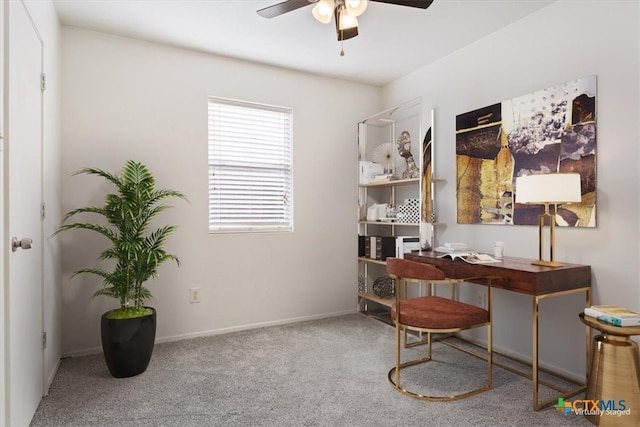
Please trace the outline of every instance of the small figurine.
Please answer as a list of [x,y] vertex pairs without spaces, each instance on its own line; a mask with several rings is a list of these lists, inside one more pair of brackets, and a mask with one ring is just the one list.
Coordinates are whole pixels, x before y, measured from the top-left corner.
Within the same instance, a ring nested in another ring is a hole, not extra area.
[[417,178],[421,175],[418,167],[416,165],[413,157],[411,153],[411,139],[410,135],[408,131],[402,131],[399,137],[397,142],[399,155],[404,158],[407,164],[407,169],[402,173],[402,179]]

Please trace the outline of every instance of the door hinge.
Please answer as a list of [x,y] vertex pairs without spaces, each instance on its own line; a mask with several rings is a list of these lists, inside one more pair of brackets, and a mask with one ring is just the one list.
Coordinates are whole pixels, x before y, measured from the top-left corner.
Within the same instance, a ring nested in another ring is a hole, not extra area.
[[41,76],[41,91],[44,91],[46,88],[46,74],[42,73]]
[[42,203],[41,208],[41,219],[44,220],[45,218],[45,203]]
[[42,348],[43,350],[46,349],[47,345],[47,332],[45,331],[46,332],[42,332]]

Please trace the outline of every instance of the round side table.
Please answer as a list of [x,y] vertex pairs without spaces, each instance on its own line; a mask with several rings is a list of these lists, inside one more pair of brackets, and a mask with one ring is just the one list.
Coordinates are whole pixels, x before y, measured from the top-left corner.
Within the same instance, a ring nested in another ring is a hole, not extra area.
[[[640,355],[637,344],[628,337],[640,334],[640,326],[620,327],[603,323],[592,317],[579,313],[580,320],[588,326],[601,332],[593,338],[590,367],[585,400],[598,401],[604,401],[605,409],[598,414],[585,414],[586,418],[595,425],[602,426],[640,426]],[[622,408],[620,401],[624,401],[624,406],[629,413],[618,414],[615,410]],[[608,414],[606,409],[614,410]]]

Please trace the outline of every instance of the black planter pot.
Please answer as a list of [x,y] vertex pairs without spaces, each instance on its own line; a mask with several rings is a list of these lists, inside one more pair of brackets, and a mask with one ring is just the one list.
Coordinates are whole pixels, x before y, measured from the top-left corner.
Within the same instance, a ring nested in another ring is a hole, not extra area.
[[101,332],[103,353],[110,373],[117,378],[122,378],[134,376],[140,374],[146,370],[152,354],[155,340],[156,322],[156,310],[152,308],[153,312],[149,315],[131,319],[108,319],[105,312],[101,318]]

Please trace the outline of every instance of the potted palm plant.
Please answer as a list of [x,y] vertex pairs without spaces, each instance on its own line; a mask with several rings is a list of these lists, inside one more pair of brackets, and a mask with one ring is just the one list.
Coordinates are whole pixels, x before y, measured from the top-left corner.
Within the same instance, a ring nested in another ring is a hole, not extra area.
[[[115,184],[117,191],[106,195],[104,205],[100,207],[83,207],[68,212],[55,234],[68,230],[81,229],[93,231],[107,238],[111,243],[99,256],[99,261],[107,261],[111,269],[86,268],[75,271],[72,276],[86,273],[98,276],[102,279],[102,288],[95,292],[94,296],[103,295],[119,300],[119,308],[103,313],[101,320],[101,336],[104,356],[111,375],[120,378],[137,375],[145,371],[149,363],[155,342],[156,312],[154,308],[145,306],[143,302],[153,296],[145,284],[147,280],[157,277],[158,267],[166,261],[174,261],[180,266],[180,260],[174,255],[167,253],[164,248],[166,241],[177,226],[166,225],[150,231],[152,220],[169,206],[160,203],[165,199],[175,197],[187,200],[183,194],[174,190],[156,189],[154,176],[144,164],[128,160],[118,175],[97,168],[84,168],[74,173],[100,176]],[[92,214],[100,216],[107,221],[64,223],[69,219],[79,214]]]

